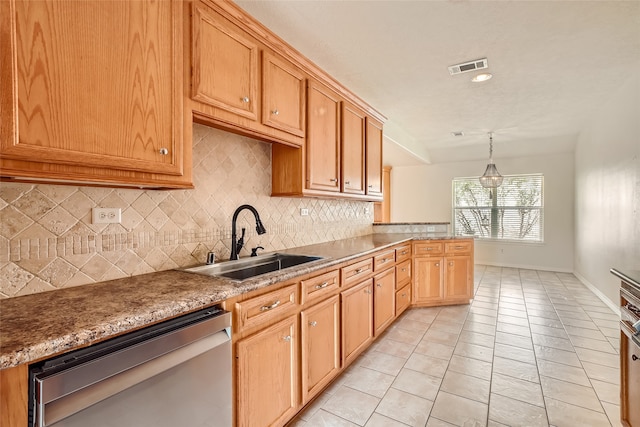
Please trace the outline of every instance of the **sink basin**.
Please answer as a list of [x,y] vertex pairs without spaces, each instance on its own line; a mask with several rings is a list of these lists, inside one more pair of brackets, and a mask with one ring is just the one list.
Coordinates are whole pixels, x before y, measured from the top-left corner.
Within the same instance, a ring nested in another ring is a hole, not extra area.
[[244,258],[239,260],[222,262],[217,264],[205,265],[183,269],[183,271],[199,274],[213,276],[221,276],[241,281],[264,274],[307,263],[322,259],[322,257],[301,255],[296,255],[276,253],[254,257]]

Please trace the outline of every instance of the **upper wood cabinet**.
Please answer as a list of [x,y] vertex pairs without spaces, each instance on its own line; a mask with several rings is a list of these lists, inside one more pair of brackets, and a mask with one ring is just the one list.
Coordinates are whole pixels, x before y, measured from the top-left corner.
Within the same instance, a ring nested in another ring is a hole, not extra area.
[[357,194],[365,194],[365,148],[366,116],[364,112],[347,102],[342,102],[342,137],[341,144],[342,172],[341,191],[344,193]]
[[1,173],[5,177],[26,177],[44,181],[58,180],[174,187],[190,187],[190,147],[183,147],[183,138],[190,137],[191,128],[185,135],[183,111],[182,24],[182,5],[178,2],[151,2],[87,1],[81,2],[12,0],[3,2],[0,8],[2,72],[0,83],[2,95]]
[[311,80],[308,85],[308,111],[306,153],[306,189],[319,190],[330,192],[340,192],[340,97],[327,87]]
[[271,54],[263,52],[263,61],[262,112],[262,123],[267,125],[304,138],[305,112],[306,108],[305,99],[305,76],[302,71],[298,69],[291,64]]
[[259,102],[257,98],[258,92],[259,52],[258,43],[222,17],[201,5],[194,4],[192,15],[192,95],[194,99],[215,107],[221,108],[250,119],[257,120]]
[[382,150],[383,134],[382,123],[367,116],[366,141],[366,194],[372,196],[382,198],[383,194],[382,177]]

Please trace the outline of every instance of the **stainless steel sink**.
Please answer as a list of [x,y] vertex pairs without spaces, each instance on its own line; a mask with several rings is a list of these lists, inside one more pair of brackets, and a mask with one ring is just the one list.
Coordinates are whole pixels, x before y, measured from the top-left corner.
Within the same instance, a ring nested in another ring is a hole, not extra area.
[[274,253],[253,257],[245,258],[233,261],[228,261],[215,264],[199,266],[183,269],[183,271],[199,274],[213,276],[221,276],[241,281],[264,274],[303,264],[322,259],[323,257]]

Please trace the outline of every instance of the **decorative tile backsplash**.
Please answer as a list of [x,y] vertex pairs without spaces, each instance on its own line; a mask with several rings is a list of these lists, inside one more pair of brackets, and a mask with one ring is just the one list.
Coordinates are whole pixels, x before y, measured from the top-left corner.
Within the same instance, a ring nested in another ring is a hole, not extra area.
[[[251,247],[263,246],[266,252],[310,244],[364,235],[372,233],[373,207],[370,202],[271,197],[271,145],[248,138],[196,124],[193,129],[194,189],[163,191],[14,183],[0,183],[0,298],[29,294],[204,263],[207,251],[214,251],[219,260],[230,256],[231,218],[236,208],[243,204],[253,205],[258,211],[268,232],[257,236],[253,216],[247,209],[240,214],[237,229],[246,228],[245,246],[240,256],[249,255]],[[91,210],[95,207],[122,208],[121,224],[91,224]],[[309,210],[309,216],[300,216],[301,207]]]

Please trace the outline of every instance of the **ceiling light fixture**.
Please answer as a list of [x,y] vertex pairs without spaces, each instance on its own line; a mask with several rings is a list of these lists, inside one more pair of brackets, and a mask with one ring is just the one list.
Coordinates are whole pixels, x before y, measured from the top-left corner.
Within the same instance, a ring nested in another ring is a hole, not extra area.
[[490,157],[489,162],[483,175],[479,179],[482,186],[486,188],[496,188],[500,186],[503,181],[503,177],[498,171],[493,161],[492,155],[493,149],[493,133],[491,132],[489,133],[490,145]]
[[490,73],[482,73],[477,75],[472,78],[472,82],[483,82],[488,80],[492,78],[492,74]]

